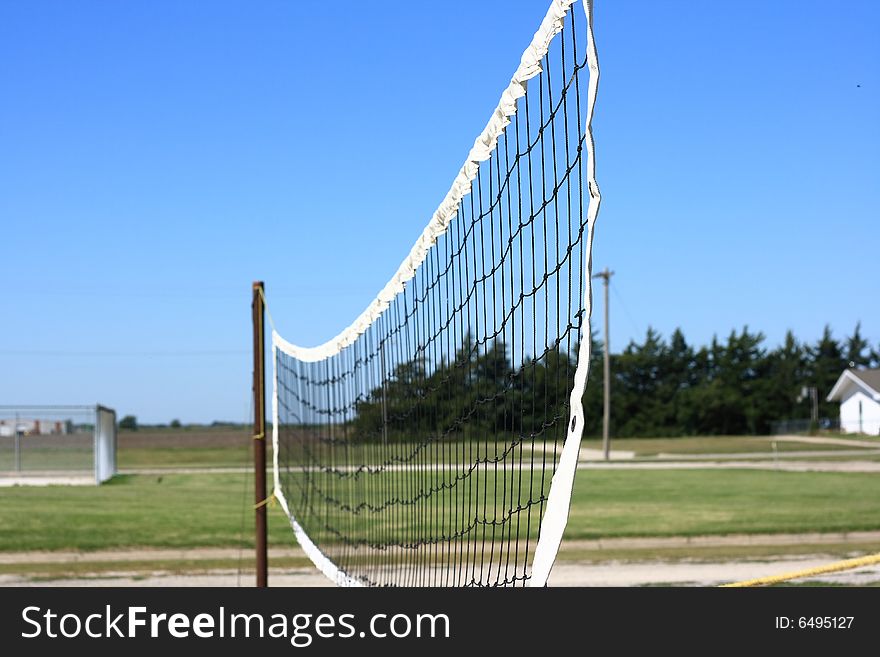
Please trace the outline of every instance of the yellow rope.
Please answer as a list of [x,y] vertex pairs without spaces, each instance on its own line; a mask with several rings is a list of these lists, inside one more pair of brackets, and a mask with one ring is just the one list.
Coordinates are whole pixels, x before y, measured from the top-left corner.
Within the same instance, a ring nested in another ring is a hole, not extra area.
[[846,570],[880,563],[880,553],[868,556],[845,560],[817,567],[794,572],[721,585],[723,587],[749,587],[775,584],[793,579],[807,577]]
[[260,502],[255,504],[254,507],[255,510],[259,509],[267,504],[274,503],[275,499],[274,492],[265,499]]
[[[254,288],[258,291],[263,303],[264,310],[269,319],[273,331],[275,330],[275,326],[262,286],[256,287]],[[275,495],[273,491],[266,499],[254,504],[254,509],[258,510],[268,504],[274,504],[275,500]],[[252,440],[264,440],[266,437],[265,431],[252,435]],[[260,331],[262,332],[263,328],[261,322]],[[262,318],[259,319],[262,323]]]
[[273,332],[277,332],[275,326],[272,315],[269,309],[269,306],[262,287],[257,288],[263,301],[263,305],[267,316],[268,316],[271,328],[272,328]]

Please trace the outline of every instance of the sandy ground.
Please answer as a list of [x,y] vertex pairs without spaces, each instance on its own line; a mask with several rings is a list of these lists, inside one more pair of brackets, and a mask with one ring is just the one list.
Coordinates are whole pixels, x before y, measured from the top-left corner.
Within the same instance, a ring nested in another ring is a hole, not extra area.
[[[562,553],[572,550],[580,551],[626,549],[659,549],[703,547],[784,546],[796,545],[849,544],[855,551],[863,543],[880,544],[880,531],[859,531],[855,532],[823,532],[772,534],[744,534],[656,537],[631,537],[575,540],[565,540],[562,545]],[[17,564],[38,564],[83,563],[168,562],[219,560],[239,560],[244,552],[236,548],[143,548],[137,549],[103,550],[86,552],[66,551],[40,552],[0,552],[0,565]],[[268,552],[269,560],[294,557],[308,558],[293,542],[289,547],[270,548]]]
[[[866,532],[640,538],[629,538],[571,541],[564,543],[563,554],[551,574],[550,586],[708,586],[807,569],[835,562],[840,558],[822,554],[720,560],[635,561],[594,563],[565,560],[564,549],[589,550],[594,549],[704,547],[723,546],[851,544],[855,552],[861,543],[880,543],[880,531]],[[201,548],[200,549],[122,550],[85,553],[69,552],[29,552],[0,554],[0,564],[109,563],[119,563],[119,568],[77,578],[49,578],[14,574],[0,575],[0,586],[160,586],[253,586],[253,574],[232,569],[219,569],[189,574],[171,573],[162,569],[162,562],[217,560],[235,561],[243,556],[239,549]],[[270,585],[287,587],[330,586],[331,582],[311,567],[271,568]],[[857,586],[880,582],[880,564],[802,580]],[[296,547],[274,548],[269,551],[269,562],[281,557],[304,556]],[[126,561],[156,562],[154,571],[126,571]]]
[[789,435],[782,435],[778,436],[772,436],[767,438],[768,441],[779,441],[796,442],[816,444],[841,445],[870,448],[877,448],[880,444],[877,440],[851,439],[832,437],[811,436]]
[[[793,572],[825,565],[838,559],[820,555],[795,558],[791,557],[756,560],[742,560],[734,562],[638,562],[593,564],[559,563],[553,569],[549,582],[550,586],[707,586]],[[880,581],[880,564],[859,569],[797,580],[853,585],[858,586]]]
[[[621,587],[644,586],[714,586],[719,584],[796,571],[828,564],[833,558],[821,555],[731,562],[637,562],[592,564],[563,562],[555,566],[549,581],[549,586],[608,586]],[[0,586],[151,587],[232,587],[253,585],[253,574],[228,570],[220,570],[197,574],[183,575],[158,572],[134,575],[120,570],[89,578],[40,580],[35,582],[17,575],[0,575]],[[329,580],[312,568],[270,569],[269,580],[271,587],[316,587],[333,586]],[[798,580],[857,586],[880,582],[880,564],[854,570]]]
[[0,473],[0,488],[4,487],[21,486],[48,486],[53,485],[76,486],[96,486],[94,475],[86,475],[82,476],[59,474],[29,474],[7,473]]

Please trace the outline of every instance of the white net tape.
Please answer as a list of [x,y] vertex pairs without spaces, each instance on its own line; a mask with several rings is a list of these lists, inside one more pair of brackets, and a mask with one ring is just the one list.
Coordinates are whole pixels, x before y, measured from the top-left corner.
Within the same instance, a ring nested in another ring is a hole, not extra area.
[[[548,152],[548,157],[557,157],[557,141],[564,146],[567,159],[570,143],[577,147],[576,159],[573,155],[571,164],[566,160],[566,177],[577,166],[577,172],[583,176],[577,180],[578,184],[587,188],[587,201],[584,216],[574,217],[578,224],[574,228],[586,233],[584,242],[579,236],[572,242],[572,229],[569,227],[569,244],[565,253],[559,254],[559,244],[562,240],[563,231],[559,229],[557,217],[557,233],[551,233],[550,240],[556,240],[557,262],[554,270],[548,256],[545,263],[544,283],[564,265],[570,269],[569,288],[573,279],[581,286],[575,293],[569,292],[569,299],[577,299],[576,315],[579,319],[573,327],[576,350],[574,371],[567,384],[566,390],[571,390],[565,403],[568,421],[564,428],[564,440],[558,459],[554,447],[552,468],[555,464],[548,495],[535,495],[536,499],[529,498],[528,504],[519,504],[508,503],[508,517],[525,511],[527,505],[540,503],[542,514],[539,536],[530,572],[519,578],[515,576],[496,576],[496,583],[514,583],[528,580],[529,585],[538,586],[545,585],[557,553],[567,520],[581,437],[584,424],[582,399],[587,379],[591,345],[589,316],[591,311],[591,250],[594,226],[600,203],[600,196],[595,177],[595,166],[594,147],[591,126],[598,82],[599,72],[592,27],[592,1],[582,1],[586,19],[585,31],[586,37],[586,51],[583,55],[588,77],[586,92],[586,103],[581,111],[580,95],[577,99],[577,113],[575,119],[578,124],[576,137],[569,137],[569,123],[567,104],[565,119],[559,118],[560,110],[556,109],[550,110],[545,124],[543,99],[544,83],[541,77],[544,72],[542,62],[546,61],[554,40],[566,27],[568,18],[574,31],[574,18],[570,13],[576,0],[554,0],[534,37],[522,56],[521,61],[508,86],[502,94],[499,103],[481,134],[476,140],[465,162],[456,176],[450,189],[407,256],[403,261],[395,274],[376,297],[353,323],[332,339],[316,347],[301,347],[290,343],[273,330],[273,395],[272,399],[275,496],[290,519],[296,537],[306,552],[322,572],[339,585],[357,585],[363,583],[375,583],[379,580],[384,581],[380,576],[368,576],[357,572],[357,560],[350,556],[370,547],[383,550],[387,553],[392,545],[405,552],[408,548],[412,552],[415,547],[434,550],[437,543],[454,540],[463,544],[465,529],[450,539],[451,532],[438,530],[438,536],[429,540],[421,539],[413,544],[398,538],[381,543],[374,538],[354,538],[338,529],[330,518],[331,513],[325,509],[318,511],[315,491],[321,491],[324,501],[335,505],[334,514],[340,507],[358,516],[367,504],[363,500],[355,507],[337,492],[328,493],[329,488],[323,484],[315,484],[311,478],[316,470],[332,472],[337,479],[346,479],[344,485],[350,488],[360,486],[362,481],[357,478],[362,470],[372,472],[370,460],[363,461],[366,465],[357,466],[350,460],[341,465],[337,453],[342,454],[340,444],[346,449],[347,460],[352,458],[354,439],[349,438],[352,421],[345,409],[355,409],[351,412],[364,414],[370,403],[382,408],[382,439],[387,448],[389,425],[387,406],[391,403],[386,398],[388,383],[395,376],[399,377],[403,360],[398,360],[395,372],[386,372],[386,355],[384,350],[390,350],[394,342],[393,338],[401,331],[393,329],[393,317],[389,318],[395,304],[406,307],[407,286],[412,282],[415,287],[410,292],[415,300],[415,290],[418,286],[417,277],[427,269],[437,275],[437,280],[442,279],[441,266],[444,254],[437,254],[439,239],[451,240],[450,227],[457,221],[463,221],[465,204],[464,199],[470,194],[473,202],[475,180],[481,182],[481,164],[498,159],[499,140],[504,139],[504,157],[515,151],[515,168],[526,151],[536,148],[529,137],[526,141],[526,147],[520,148],[520,128],[517,113],[520,102],[527,94],[529,81],[538,78],[541,82],[541,126],[534,144],[540,139],[541,158]],[[333,551],[312,535],[308,523],[301,520],[301,512],[323,517],[315,526],[322,531],[331,531],[338,540],[347,545],[345,556],[352,564],[344,567],[339,564],[340,558],[327,553]],[[326,465],[316,461],[305,464],[294,458],[283,464],[282,460],[293,451],[284,445],[281,435],[286,430],[300,449],[312,459],[320,443],[330,456],[330,462]],[[363,367],[378,356],[381,361],[381,371],[378,375],[379,388],[370,383],[363,385],[361,390],[351,381],[353,371],[357,377],[357,367]],[[533,279],[537,254],[522,256],[518,270],[516,264],[508,265],[509,269],[500,268],[502,272],[509,271],[511,280],[515,273],[521,274],[531,264]],[[551,197],[557,207],[564,206],[570,214],[576,206],[571,196],[574,184],[566,178],[566,192],[569,196],[567,201]],[[436,374],[445,366],[451,367],[457,355],[453,350],[436,358],[433,364]],[[525,185],[518,179],[521,206],[524,195],[532,203],[538,194],[530,179]],[[413,352],[406,353],[411,358],[420,354],[424,364],[429,349],[438,349],[430,343],[433,338],[428,338]],[[301,508],[288,499],[291,486],[299,486],[302,491],[305,506]],[[426,462],[422,467],[435,469],[435,477],[443,477],[442,472],[451,471],[457,466]],[[375,341],[380,346],[364,356],[365,345],[358,343],[371,338],[369,332],[382,333]],[[326,422],[329,433],[326,437],[303,437],[321,422]],[[498,237],[498,251],[504,258],[512,249],[516,235],[511,233],[507,245]],[[515,141],[517,147],[513,150],[508,144],[508,137],[505,133],[513,119],[517,120]],[[455,475],[454,483],[442,482],[430,489],[429,493],[436,493],[442,489],[444,493],[456,485],[463,475]],[[405,583],[436,582],[438,578],[422,579],[404,579],[386,580],[395,583]],[[315,401],[308,398],[316,390],[327,391],[328,400]],[[512,530],[508,530],[508,540],[514,544],[513,552],[520,550],[520,536],[512,537]],[[529,365],[529,357],[523,356],[513,369],[525,370]],[[575,62],[569,69],[574,72],[571,77],[576,79],[578,71],[576,49],[573,58],[570,52],[568,57]],[[524,226],[529,226],[536,214],[534,210],[526,222],[520,217],[519,231],[524,232]],[[520,303],[527,294],[521,290],[519,298],[511,291],[509,298],[513,304]],[[465,573],[466,583],[482,583],[475,573]],[[550,297],[552,289],[559,296],[562,283],[553,283],[556,287],[547,286],[546,295]],[[381,461],[384,465],[373,469],[391,473],[395,468],[388,467],[389,460]],[[508,168],[507,177],[502,185],[507,184],[507,194],[510,194],[512,168]],[[355,527],[360,518],[347,521],[348,532],[356,533]],[[513,439],[513,452],[518,446],[522,463],[522,440]],[[438,332],[446,329],[448,325],[435,319],[434,327]],[[304,476],[308,481],[307,486],[317,486],[308,495],[301,480]],[[285,476],[301,477],[286,487],[283,481]],[[534,352],[533,361],[537,361],[538,343],[536,339],[530,347]],[[559,181],[552,190],[553,195],[561,194],[563,186]],[[556,137],[556,126],[547,127],[554,121],[560,123],[558,130],[560,135],[564,127],[565,135]],[[445,427],[446,434],[460,431],[459,423],[452,427]],[[548,134],[552,129],[554,134],[552,148],[544,145],[544,141],[550,141]],[[476,464],[489,463],[488,446],[487,454],[482,457],[483,461],[477,458]],[[560,346],[561,338],[557,337],[555,343],[548,337],[545,342],[552,343],[554,348]],[[487,252],[480,246],[480,258],[488,261]],[[431,567],[435,568],[443,560],[438,557],[431,561]],[[501,208],[502,194],[499,187],[496,191],[498,197],[497,204]],[[487,332],[485,343],[491,337],[498,340],[499,330],[490,336]],[[563,48],[563,74],[569,74],[565,66],[565,51]],[[569,87],[565,86],[562,93],[562,99],[568,103],[565,94]],[[525,339],[521,337],[522,353],[526,351]],[[426,380],[431,373],[422,370],[421,376]],[[532,444],[539,431],[532,430],[531,434]],[[532,175],[531,159],[529,159],[527,174]],[[519,246],[522,252],[524,238],[519,235]],[[542,196],[545,213],[548,201],[546,196]],[[544,324],[560,323],[556,318],[553,322],[545,318]],[[445,508],[438,507],[437,515],[446,513]],[[473,213],[474,221],[483,220],[483,213],[477,217]],[[467,243],[468,235],[466,231],[460,242]],[[438,448],[434,460],[440,459],[442,455]],[[425,496],[418,495],[407,504],[413,505],[415,500]],[[523,321],[523,327],[538,323]],[[522,327],[515,327],[511,319],[511,332]],[[582,147],[584,152],[584,161],[579,160]],[[488,174],[491,185],[492,169],[490,165]],[[426,294],[433,289],[428,284],[425,288]],[[339,399],[330,399],[330,394],[339,395]],[[576,271],[577,259],[580,259],[580,270]],[[491,523],[483,517],[483,527]],[[494,245],[490,254],[497,258]],[[496,271],[497,267],[488,270],[490,276]],[[475,275],[485,287],[485,276],[481,279]],[[452,550],[446,556],[446,561],[450,561]],[[498,312],[503,317],[507,317],[503,309]],[[447,309],[450,319],[455,314]],[[541,172],[542,185],[546,174]],[[494,548],[495,526],[492,531]],[[573,321],[570,316],[561,321]],[[503,455],[512,450],[509,445]],[[482,577],[483,571],[481,562],[479,571]],[[506,480],[503,494],[507,495]],[[535,228],[531,225],[533,241]],[[489,302],[484,300],[483,311]],[[556,175],[555,161],[552,175]],[[430,258],[434,258],[438,262],[434,265]],[[537,300],[533,310],[537,314]],[[511,374],[509,378],[515,379],[517,374]],[[372,499],[367,491],[365,499]],[[381,397],[375,392],[381,388]],[[467,537],[469,551],[471,538]],[[477,288],[479,283],[475,281],[473,288]],[[515,316],[512,309],[508,317]],[[490,312],[495,312],[494,302]],[[280,361],[284,371],[279,371]],[[528,117],[522,120],[528,125]],[[489,267],[481,263],[479,268]],[[452,267],[447,264],[446,273]],[[502,287],[502,299],[506,298]],[[496,469],[500,457],[495,460]],[[517,170],[516,176],[524,175]],[[510,548],[508,548],[508,561],[510,558]],[[456,338],[461,339],[462,335],[456,334]],[[550,87],[549,78],[545,86]],[[498,494],[497,483],[494,493]],[[525,163],[519,168],[525,170]],[[494,300],[494,279],[492,292]],[[480,547],[481,555],[485,547]],[[340,387],[338,392],[333,386]],[[560,315],[562,310],[555,310]],[[530,471],[527,476],[534,476]],[[446,244],[447,253],[450,247]],[[387,326],[382,322],[390,322]],[[362,475],[362,479],[370,476]],[[438,303],[444,303],[441,298]],[[345,495],[353,494],[347,491]],[[502,528],[501,535],[505,536]],[[496,520],[494,524],[501,524]]]

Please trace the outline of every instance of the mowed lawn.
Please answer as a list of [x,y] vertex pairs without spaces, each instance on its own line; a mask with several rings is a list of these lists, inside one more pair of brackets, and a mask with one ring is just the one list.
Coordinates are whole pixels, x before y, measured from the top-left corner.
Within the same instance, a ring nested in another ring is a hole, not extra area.
[[[860,473],[805,473],[744,470],[612,470],[608,471],[582,471],[578,475],[566,539],[605,537],[880,530],[880,476]],[[253,494],[251,478],[241,474],[206,474],[120,476],[102,487],[21,487],[0,489],[0,551],[63,550],[92,550],[144,547],[234,547],[250,545],[253,525]],[[294,539],[284,516],[277,506],[270,509],[270,546],[291,545]]]
[[[178,474],[155,476],[118,476],[100,487],[82,486],[17,487],[0,489],[0,551],[73,549],[86,551],[111,548],[158,547],[238,546],[252,544],[253,520],[253,491],[252,478],[236,474]],[[285,539],[280,515],[273,524],[273,539],[279,541]]]
[[880,530],[880,477],[872,473],[794,472],[755,470],[720,470],[583,471],[578,474],[565,538],[570,539],[635,536],[688,536],[717,534],[831,532]]

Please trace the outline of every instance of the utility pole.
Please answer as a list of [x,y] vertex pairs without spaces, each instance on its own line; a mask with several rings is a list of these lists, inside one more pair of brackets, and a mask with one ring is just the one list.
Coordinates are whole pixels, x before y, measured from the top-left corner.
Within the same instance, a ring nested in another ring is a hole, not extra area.
[[818,387],[811,387],[811,420],[815,428],[818,429],[819,416],[818,405]]
[[811,405],[811,422],[810,429],[811,431],[818,428],[819,413],[818,410],[818,388],[814,386],[803,386],[797,400],[799,402],[809,398]]
[[606,266],[605,270],[593,276],[593,278],[602,278],[604,287],[604,346],[603,350],[604,354],[604,394],[603,417],[603,449],[605,462],[610,459],[610,441],[609,437],[610,415],[610,347],[609,324],[609,289],[610,279],[614,272],[609,270]]
[[255,516],[256,576],[256,587],[268,587],[267,542],[266,449],[265,414],[265,384],[264,367],[265,359],[264,348],[265,344],[264,325],[264,285],[262,281],[253,282],[253,299],[252,303],[253,325],[253,358],[254,428],[253,432],[255,481]]

